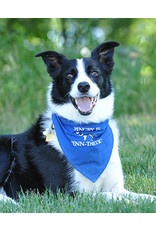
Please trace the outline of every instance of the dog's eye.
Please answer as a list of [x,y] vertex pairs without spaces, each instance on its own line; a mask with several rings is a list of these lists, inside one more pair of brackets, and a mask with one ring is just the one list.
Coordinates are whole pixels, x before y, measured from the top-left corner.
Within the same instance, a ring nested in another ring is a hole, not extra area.
[[93,71],[91,74],[91,76],[95,77],[98,76],[98,72],[97,71]]
[[73,77],[73,74],[70,73],[66,75],[67,79],[69,79]]

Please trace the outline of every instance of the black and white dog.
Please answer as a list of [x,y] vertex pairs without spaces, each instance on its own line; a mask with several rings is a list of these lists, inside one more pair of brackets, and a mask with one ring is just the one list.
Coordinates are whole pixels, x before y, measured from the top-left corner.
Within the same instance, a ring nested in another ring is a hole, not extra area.
[[50,84],[47,95],[47,110],[36,122],[29,130],[21,134],[11,135],[0,135],[0,198],[6,200],[10,200],[10,198],[18,198],[18,192],[30,190],[44,192],[47,186],[55,193],[58,189],[64,190],[66,187],[69,192],[90,192],[103,194],[106,199],[115,199],[124,195],[129,195],[134,199],[139,197],[152,199],[153,201],[154,197],[150,195],[132,193],[124,189],[124,181],[121,163],[118,151],[119,137],[119,132],[116,122],[112,119],[114,107],[114,94],[110,78],[114,63],[113,60],[114,47],[119,46],[119,43],[113,41],[103,43],[93,50],[90,58],[78,59],[69,60],[63,55],[53,51],[48,51],[40,53],[35,57],[41,57],[47,66],[47,70],[53,80]]

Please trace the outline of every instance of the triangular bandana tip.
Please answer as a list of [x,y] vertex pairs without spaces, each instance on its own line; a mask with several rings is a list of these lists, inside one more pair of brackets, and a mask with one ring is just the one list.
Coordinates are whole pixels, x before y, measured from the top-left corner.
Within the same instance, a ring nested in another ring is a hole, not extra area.
[[109,124],[109,120],[99,123],[80,124],[66,119],[55,114],[52,114],[52,119],[55,130],[59,143],[64,154],[71,165],[82,174],[86,177],[93,182],[96,182],[107,166],[109,162],[111,156],[114,143],[114,139],[112,130]]

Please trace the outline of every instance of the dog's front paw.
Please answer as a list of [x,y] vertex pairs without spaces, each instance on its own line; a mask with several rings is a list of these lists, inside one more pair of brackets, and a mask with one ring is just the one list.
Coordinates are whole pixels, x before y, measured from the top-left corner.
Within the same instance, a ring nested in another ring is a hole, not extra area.
[[14,204],[17,205],[17,202],[16,202],[12,199],[8,197],[5,195],[0,194],[0,202],[9,202]]
[[139,199],[146,200],[150,200],[151,202],[156,201],[156,196],[151,195],[147,194],[143,194],[131,192],[127,190],[124,190],[123,193],[124,195],[129,197],[130,199],[135,200]]

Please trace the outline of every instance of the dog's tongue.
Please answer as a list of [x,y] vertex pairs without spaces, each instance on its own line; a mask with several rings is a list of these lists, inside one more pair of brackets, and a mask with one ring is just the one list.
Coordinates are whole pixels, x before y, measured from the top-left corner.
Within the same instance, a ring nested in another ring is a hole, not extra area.
[[90,111],[92,106],[91,101],[89,97],[84,97],[80,98],[77,98],[77,105],[79,110],[83,112],[87,112]]

